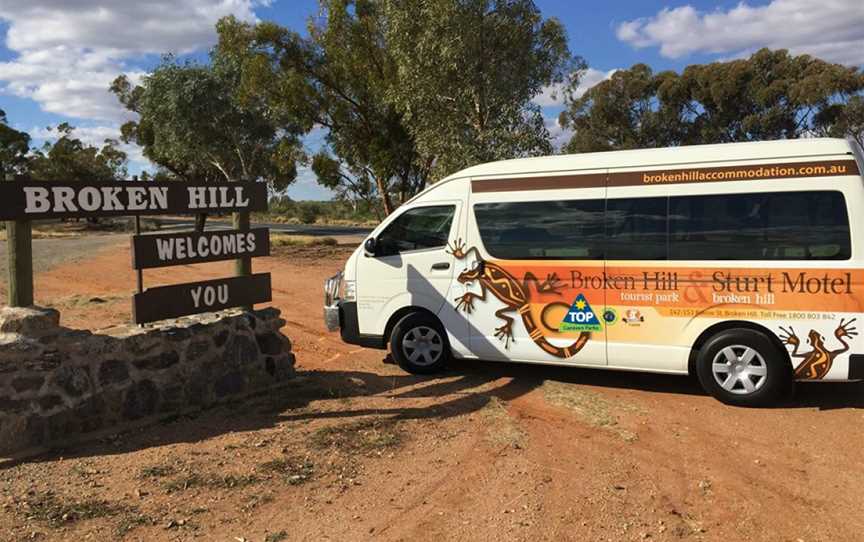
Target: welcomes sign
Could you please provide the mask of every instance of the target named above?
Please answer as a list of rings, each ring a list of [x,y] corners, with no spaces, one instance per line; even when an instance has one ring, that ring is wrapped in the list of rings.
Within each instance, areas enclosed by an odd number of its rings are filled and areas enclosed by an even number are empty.
[[[68,182],[12,182],[0,183],[0,220],[26,220],[56,218],[79,218],[121,216],[211,213],[218,212],[263,211],[267,209],[267,187],[265,183],[223,183],[191,184],[180,182],[152,182],[126,181],[105,183]]]
[[[132,261],[134,269],[146,269],[229,260],[238,258],[270,256],[269,230],[265,228],[256,228],[248,231],[230,230],[201,233],[184,233],[153,235],[137,235],[132,237]]]

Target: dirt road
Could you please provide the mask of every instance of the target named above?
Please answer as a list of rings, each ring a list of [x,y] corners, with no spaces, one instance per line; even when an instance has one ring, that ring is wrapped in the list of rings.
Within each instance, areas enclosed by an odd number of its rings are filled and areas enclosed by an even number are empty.
[[[793,406],[755,411],[727,407],[704,395],[689,378],[570,369],[461,362],[437,378],[412,377],[383,362],[384,353],[345,345],[322,327],[320,282],[339,268],[347,249],[314,247],[293,250],[256,263],[256,270],[274,273],[274,304],[283,310],[298,359],[298,379],[278,393],[43,456],[26,462],[0,466],[0,540],[200,540],[273,542],[283,540],[651,540],[858,541],[864,532],[864,393],[862,385],[819,384],[802,387]],[[65,325],[95,328],[128,319],[128,296],[133,284],[126,247],[99,253],[87,262],[58,266],[38,276],[36,297],[61,308]],[[230,263],[147,272],[148,284],[201,279],[229,272]]]
[[[46,271],[62,263],[90,258],[95,253],[108,247],[117,246],[128,242],[129,235],[95,235],[77,238],[39,239],[33,239],[34,272],[38,273]],[[6,248],[7,244],[5,240],[0,240],[0,275],[5,279],[7,260]]]

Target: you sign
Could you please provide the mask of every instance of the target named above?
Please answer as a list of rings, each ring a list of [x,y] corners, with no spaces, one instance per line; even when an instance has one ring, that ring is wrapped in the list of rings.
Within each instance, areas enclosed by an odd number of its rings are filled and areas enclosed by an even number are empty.
[[[135,323],[140,324],[171,318],[216,311],[239,306],[250,306],[271,301],[271,274],[256,274],[250,276],[227,278],[208,281],[151,288],[135,295],[133,301],[133,317]]]

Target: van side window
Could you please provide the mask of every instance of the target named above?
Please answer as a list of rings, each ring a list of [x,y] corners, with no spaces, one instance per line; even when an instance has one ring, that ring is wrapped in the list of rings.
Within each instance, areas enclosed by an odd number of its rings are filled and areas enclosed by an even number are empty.
[[[842,193],[829,191],[809,191],[805,192],[788,192],[670,197],[670,260],[832,260],[849,259],[851,255],[849,225],[845,201]]]
[[[442,248],[446,246],[455,212],[455,205],[419,207],[407,210],[395,219],[377,238],[377,256],[389,256],[412,250]]]
[[[635,198],[613,199],[607,200],[606,225],[606,258],[610,260],[664,260],[668,259],[667,212],[668,198],[664,197],[654,198]]]
[[[491,256],[502,259],[547,259],[551,260],[586,259],[603,259],[604,200],[571,200],[565,201],[511,202],[507,203],[479,203],[474,205],[474,211],[483,244]]]

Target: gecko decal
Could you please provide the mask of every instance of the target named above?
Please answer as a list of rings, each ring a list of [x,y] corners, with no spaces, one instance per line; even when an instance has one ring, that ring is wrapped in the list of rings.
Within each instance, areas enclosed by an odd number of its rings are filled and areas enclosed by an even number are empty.
[[[840,349],[828,350],[825,345],[823,336],[815,330],[811,329],[808,335],[808,342],[812,348],[810,352],[798,353],[801,342],[791,326],[787,329],[780,327],[781,333],[780,338],[785,345],[789,345],[794,348],[790,354],[792,358],[804,359],[795,369],[794,373],[795,379],[806,380],[814,380],[823,379],[829,372],[837,356],[849,350],[850,346],[845,339],[858,335],[856,329],[852,324],[857,320],[854,318],[847,322],[842,319],[833,334],[842,345]]]
[[[514,323],[514,318],[504,313],[516,312],[520,315],[531,339],[544,351],[556,357],[564,359],[572,357],[583,348],[591,336],[590,332],[582,332],[573,344],[565,347],[554,346],[546,339],[531,313],[530,300],[531,285],[539,293],[547,293],[560,294],[562,284],[556,273],[549,274],[545,281],[541,281],[530,272],[526,272],[521,283],[512,275],[495,263],[485,261],[475,246],[467,250],[461,238],[449,246],[448,252],[461,261],[473,252],[479,264],[476,268],[468,269],[460,273],[457,280],[463,284],[477,281],[481,289],[480,295],[468,292],[458,298],[457,310],[461,309],[470,314],[474,308],[474,300],[485,301],[488,292],[505,304],[505,307],[495,312],[496,316],[503,320],[504,324],[496,329],[495,337],[505,342],[505,348],[509,348],[510,341],[515,341],[512,328]]]

